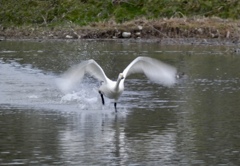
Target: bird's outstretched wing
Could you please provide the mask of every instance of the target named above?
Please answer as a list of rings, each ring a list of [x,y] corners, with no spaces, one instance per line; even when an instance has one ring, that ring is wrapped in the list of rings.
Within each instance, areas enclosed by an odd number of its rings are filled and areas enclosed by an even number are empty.
[[[107,82],[109,80],[102,69],[97,62],[91,59],[91,60],[84,61],[77,65],[72,66],[72,67],[63,74],[60,80],[59,79],[57,85],[58,83],[59,88],[63,90],[63,91],[67,91],[74,87],[77,83],[81,81],[83,77],[86,73],[101,81]]]
[[[125,78],[131,74],[138,73],[143,73],[145,74],[147,78],[156,83],[163,84],[161,85],[169,86],[173,85],[176,81],[176,72],[177,72],[176,68],[162,62],[158,60],[147,57],[138,57],[135,59],[124,69],[123,74]]]

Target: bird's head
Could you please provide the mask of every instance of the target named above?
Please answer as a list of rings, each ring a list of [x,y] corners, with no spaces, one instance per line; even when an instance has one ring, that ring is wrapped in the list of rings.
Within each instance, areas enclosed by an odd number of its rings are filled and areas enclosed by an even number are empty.
[[[124,77],[123,73],[120,73],[118,77],[118,79],[124,79]]]

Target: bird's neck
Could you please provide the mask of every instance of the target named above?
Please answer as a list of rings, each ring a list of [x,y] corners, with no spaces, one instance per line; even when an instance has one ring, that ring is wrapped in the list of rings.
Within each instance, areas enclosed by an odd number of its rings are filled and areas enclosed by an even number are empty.
[[[125,80],[118,78],[116,82],[115,89],[115,90],[119,90],[120,82]]]

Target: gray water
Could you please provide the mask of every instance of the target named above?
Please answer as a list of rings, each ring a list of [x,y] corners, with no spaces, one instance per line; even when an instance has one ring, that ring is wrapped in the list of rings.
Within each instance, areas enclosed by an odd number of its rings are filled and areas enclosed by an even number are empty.
[[[162,46],[156,43],[133,43],[126,41],[121,42],[113,41],[74,41],[70,42],[64,41],[41,42],[23,41],[1,41],[0,46],[0,165],[149,165],[240,165],[240,60],[240,56],[229,52],[230,47],[210,46]],[[58,89],[56,83],[61,74],[72,65],[91,58],[95,59],[102,67],[111,79],[116,79],[119,73],[137,56],[147,56],[156,58],[177,67],[179,71],[186,73],[187,78],[179,80],[177,84],[170,88],[157,85],[150,82],[142,75],[134,75],[125,80],[125,90],[118,103],[118,113],[114,112],[113,101],[106,99],[106,105],[102,106],[100,97],[97,91],[98,83],[94,79],[86,77],[74,92],[65,94]]]

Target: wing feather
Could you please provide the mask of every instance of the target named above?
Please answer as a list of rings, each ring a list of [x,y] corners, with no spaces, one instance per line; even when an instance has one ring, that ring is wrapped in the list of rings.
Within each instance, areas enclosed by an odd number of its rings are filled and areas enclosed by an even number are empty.
[[[75,85],[81,81],[86,73],[92,76],[97,79],[97,80],[106,82],[109,80],[105,74],[103,70],[97,62],[91,59],[91,60],[84,61],[77,65],[75,65],[68,70],[62,75],[61,79],[59,79],[57,85],[58,83],[59,88],[64,91],[68,91],[74,87]]]
[[[173,85],[176,81],[176,72],[177,72],[176,68],[162,62],[158,60],[147,57],[139,57],[135,59],[125,68],[125,69],[123,72],[124,77],[126,77],[132,74],[137,73],[141,73],[145,74],[147,78],[156,83],[163,84],[161,85],[169,86]]]

